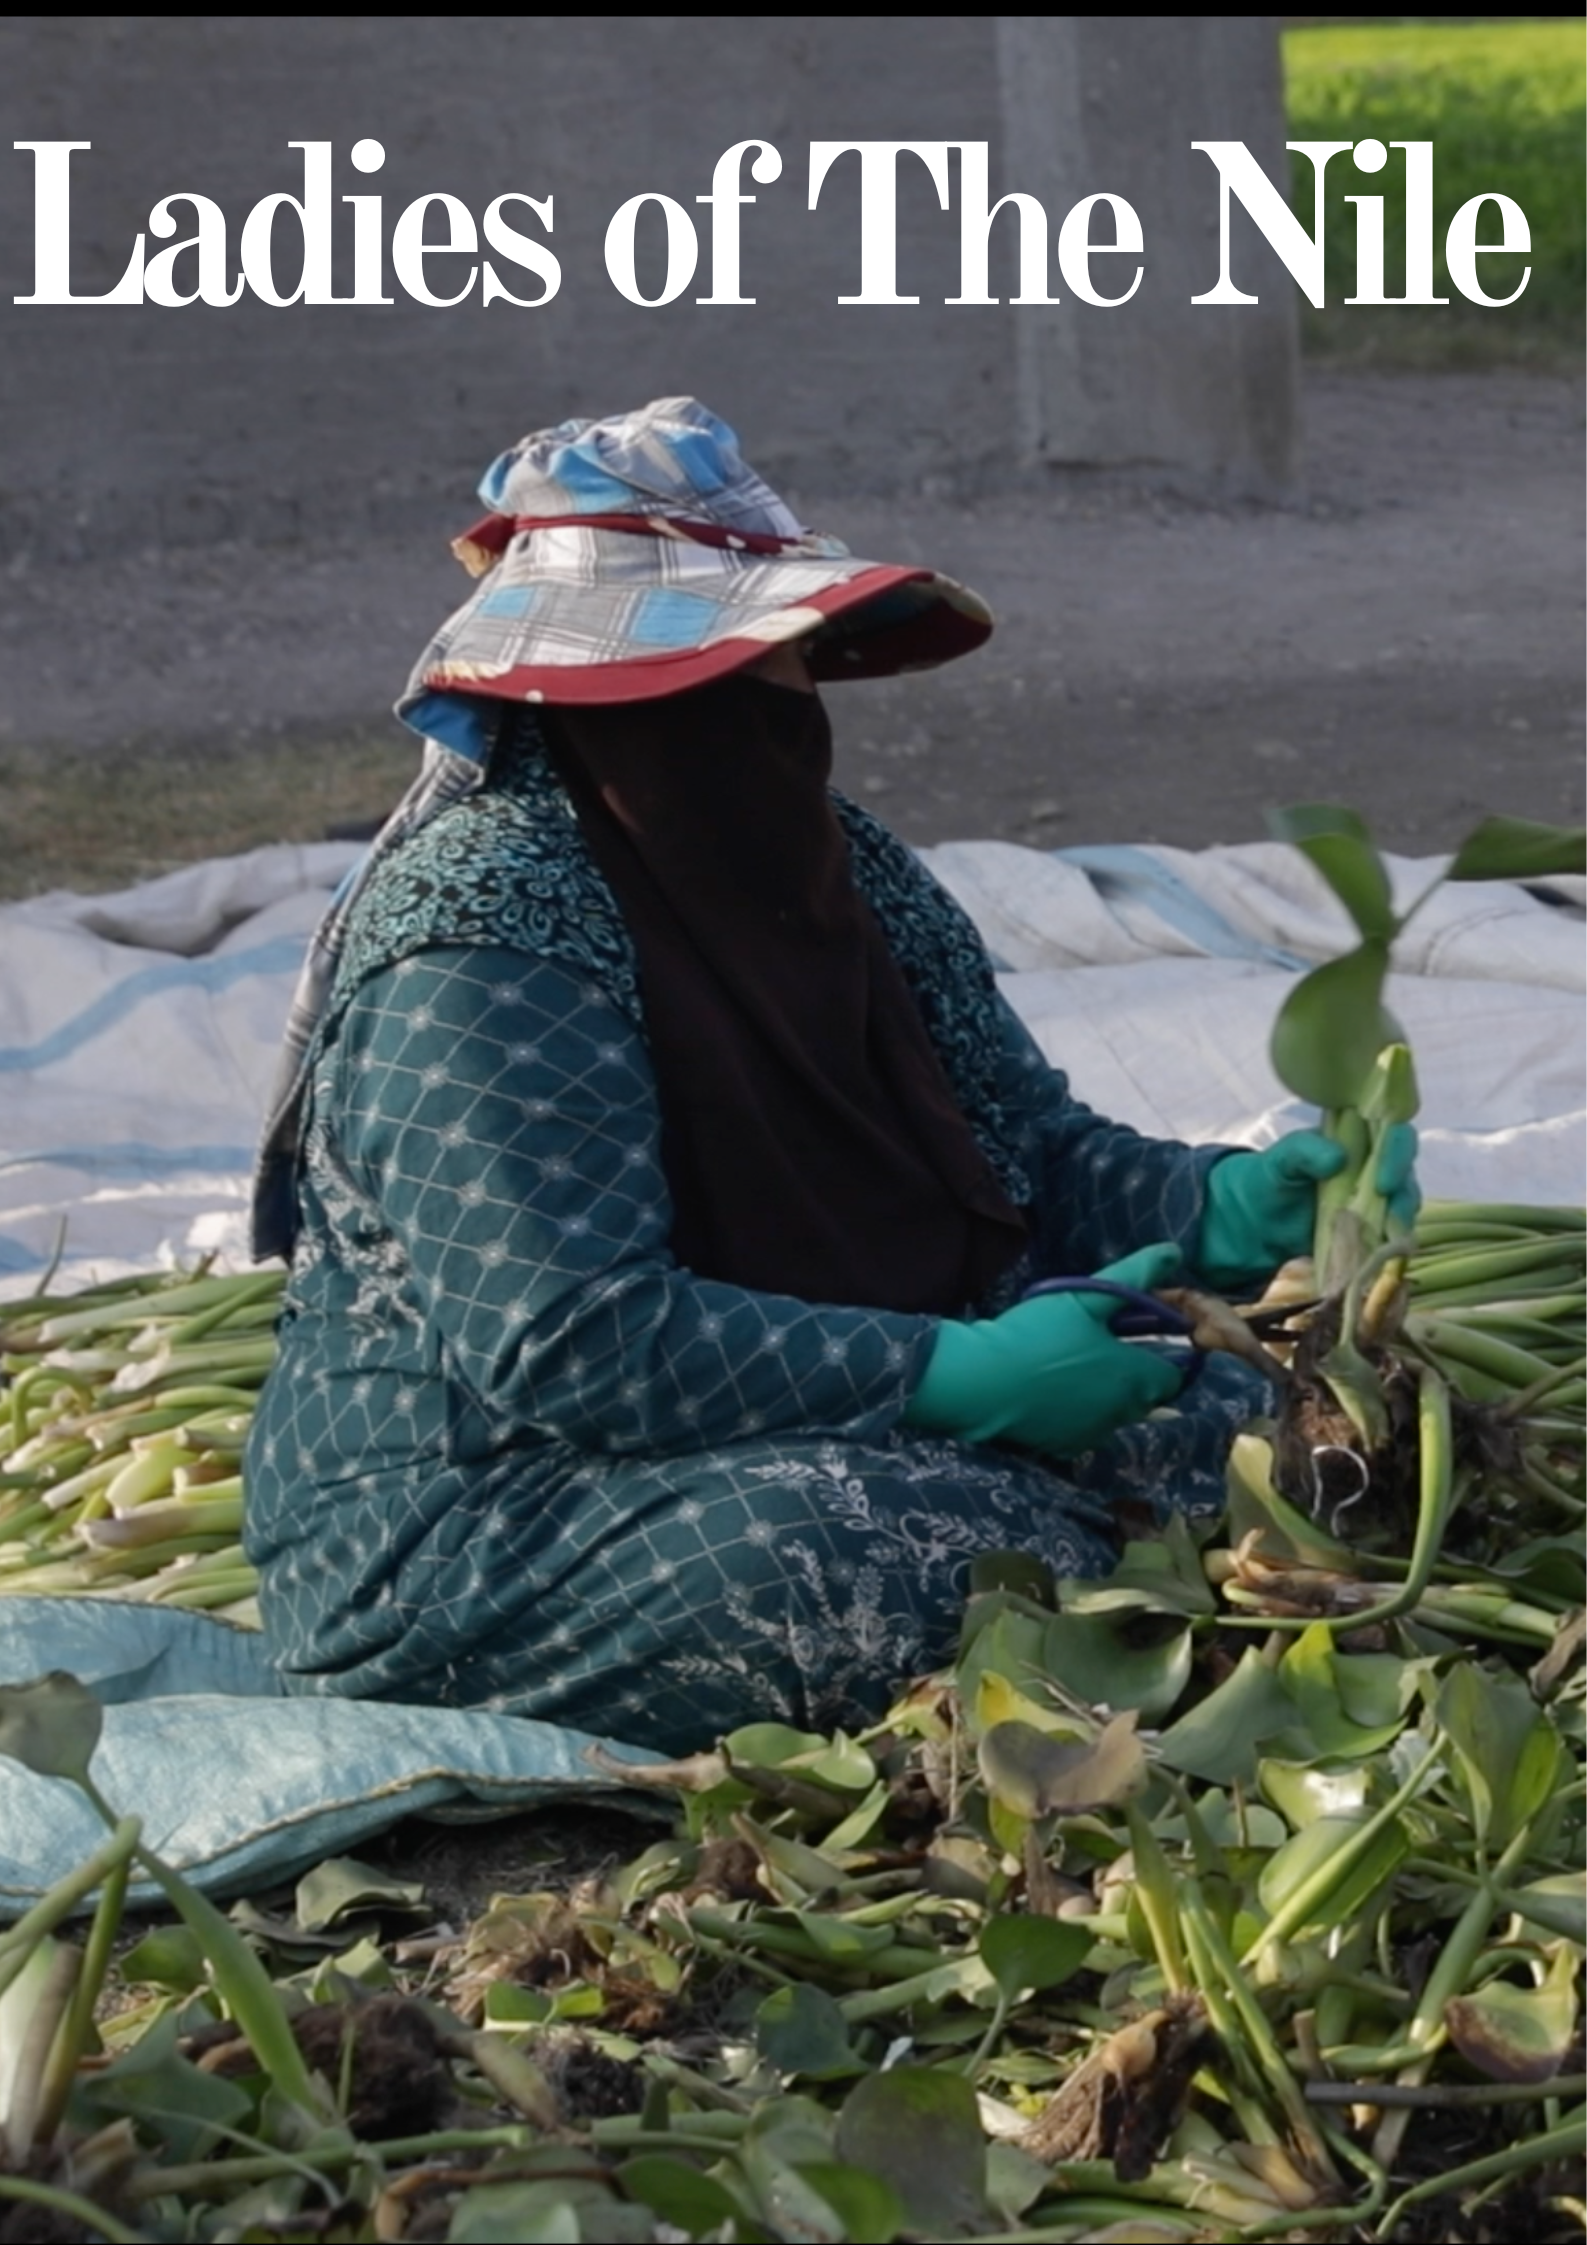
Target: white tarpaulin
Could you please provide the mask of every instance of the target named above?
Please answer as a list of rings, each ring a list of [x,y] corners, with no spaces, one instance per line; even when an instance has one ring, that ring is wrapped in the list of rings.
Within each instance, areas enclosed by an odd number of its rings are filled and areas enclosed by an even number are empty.
[[[248,1170],[293,979],[308,935],[357,848],[280,846],[191,867],[110,897],[53,894],[0,908],[0,1297],[35,1286],[66,1221],[66,1262],[57,1286],[207,1251],[242,1262]],[[1309,1117],[1278,1086],[1265,1060],[1269,1025],[1296,971],[1345,947],[1351,934],[1327,891],[1295,851],[1273,843],[1190,852],[1136,846],[1045,853],[1003,843],[960,842],[923,852],[927,864],[971,912],[1002,969],[1005,990],[1083,1099],[1155,1135],[1259,1143]],[[1580,1204],[1585,1197],[1583,951],[1579,882],[1551,884],[1555,901],[1508,882],[1440,888],[1398,944],[1390,999],[1415,1048],[1423,1096],[1423,1185],[1440,1197]],[[1439,870],[1438,861],[1391,860],[1398,902],[1422,893]]]

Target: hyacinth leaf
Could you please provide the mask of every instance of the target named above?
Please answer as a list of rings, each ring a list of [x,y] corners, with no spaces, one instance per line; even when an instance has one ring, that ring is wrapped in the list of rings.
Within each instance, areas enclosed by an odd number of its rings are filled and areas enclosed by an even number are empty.
[[[1124,1802],[1144,1785],[1147,1773],[1144,1751],[1136,1734],[1134,1711],[1111,1719],[1093,1741],[1078,1743],[1062,1742],[1026,1723],[1015,1721],[996,1724],[983,1736],[978,1751],[981,1774],[994,1799],[1018,1817],[1034,1821],[1050,1814],[1078,1815]]]
[[[980,1956],[1006,2001],[1065,1982],[1078,1969],[1092,1946],[1094,1936],[1084,1923],[1020,1914],[994,1916],[984,1927],[978,1944]]]
[[[0,1688],[0,1752],[38,1775],[84,1782],[102,1729],[103,1711],[98,1700],[79,1679],[65,1671],[55,1671],[28,1683]]]
[[[616,2245],[654,2235],[648,2209],[624,2206],[593,2181],[560,2180],[478,2184],[462,2195],[447,2231],[450,2245],[498,2245],[509,2239],[516,2245],[579,2245],[579,2240],[597,2237]]]
[[[836,2147],[840,2162],[879,2177],[896,2193],[910,2226],[927,2235],[953,2235],[986,2223],[989,2211],[986,2196],[987,2149],[974,2092],[964,2077],[939,2070],[904,2065],[867,2077],[850,2092],[837,2121]]]
[[[1465,1662],[1450,1671],[1439,1691],[1435,1711],[1453,1746],[1478,1840],[1499,1849],[1539,1810],[1555,1786],[1561,1750],[1558,1738],[1519,1678],[1493,1675]]]
[[[201,1944],[189,1928],[179,1924],[154,1927],[123,1954],[120,1967],[129,1985],[158,1987],[186,1995],[203,1985],[207,1977],[207,1961]]]
[[[892,1937],[887,1927],[861,1924],[811,1910],[792,1911],[795,1922],[804,1930],[816,1952],[833,1964],[846,1968],[860,1969],[869,1957],[879,1954],[889,1947]]]
[[[829,2080],[866,2071],[852,2049],[845,2019],[833,1997],[810,1983],[801,1981],[774,1990],[760,2005],[754,2017],[755,2041],[763,2057],[784,2076]]]
[[[1237,1435],[1230,1451],[1228,1474],[1229,1507],[1226,1532],[1232,1546],[1253,1531],[1260,1533],[1264,1557],[1331,1570],[1347,1576],[1359,1572],[1358,1554],[1288,1502],[1273,1486],[1273,1445],[1267,1437],[1247,1431]]]
[[[1390,950],[1386,938],[1369,937],[1353,950],[1306,974],[1291,990],[1276,1018],[1270,1041],[1270,1057],[1277,1077],[1298,1097],[1325,1109],[1356,1106],[1384,1046],[1404,1042],[1404,1033],[1382,1000]]]
[[[1344,1768],[1314,1767],[1265,1757],[1259,1764],[1259,1781],[1262,1792],[1279,1810],[1296,1832],[1324,1818],[1359,1819],[1367,1813],[1369,1783],[1368,1768],[1362,1764]]]
[[[1515,1890],[1510,1899],[1529,1925],[1552,1935],[1562,1935],[1579,1945],[1587,1944],[1587,1871],[1578,1870],[1543,1877]]]
[[[1587,872],[1587,828],[1562,826],[1499,816],[1485,818],[1459,847],[1445,877],[1457,881],[1496,879],[1519,880]]]
[[[876,2239],[879,2245],[889,2245],[905,2225],[905,2209],[896,2191],[881,2177],[856,2166],[833,2161],[801,2161],[798,2174],[837,2215],[838,2234],[851,2238]]]
[[[994,1671],[985,1671],[979,1677],[973,1712],[975,1735],[982,1735],[996,1724],[1016,1721],[1023,1722],[1047,1734],[1073,1741],[1085,1734],[1084,1726],[1074,1716],[1042,1703],[1019,1690]]]
[[[1295,806],[1269,813],[1268,825],[1275,838],[1300,849],[1342,903],[1363,938],[1388,944],[1401,924],[1394,911],[1389,875],[1360,815],[1343,806],[1312,804]]]
[[[1256,1773],[1261,1744],[1278,1737],[1296,1723],[1296,1706],[1254,1646],[1244,1653],[1235,1670],[1165,1731],[1158,1742],[1158,1755],[1169,1767],[1219,1785],[1250,1781]]]
[[[1576,2024],[1575,1956],[1563,1943],[1554,1956],[1542,1985],[1525,1988],[1494,1980],[1476,1993],[1452,1999],[1445,2007],[1444,2023],[1452,2043],[1475,2069],[1492,2080],[1531,2083],[1546,2081],[1558,2073],[1570,2047]]]
[[[1129,1607],[1110,1613],[1060,1613],[1048,1626],[1043,1639],[1043,1671],[1090,1706],[1116,1710],[1133,1709],[1147,1717],[1168,1711],[1179,1699],[1189,1679],[1193,1653],[1191,1628],[1176,1616],[1144,1614],[1133,1600]],[[1139,1642],[1138,1635],[1150,1632],[1158,1641]]]
[[[82,2124],[100,2128],[125,2114],[158,2140],[179,2162],[200,2158],[216,2144],[222,2131],[247,2120],[254,2102],[242,2085],[201,2069],[177,2050],[178,2026],[175,2014],[169,2012],[157,2020],[134,2045],[80,2085],[77,2112]]]
[[[1277,1666],[1281,1685],[1292,1701],[1318,1756],[1357,1760],[1391,1745],[1404,1725],[1396,1688],[1404,1666],[1391,1656],[1340,1655],[1332,1630],[1317,1622],[1297,1636]]]
[[[1097,1614],[1127,1610],[1173,1612],[1193,1618],[1214,1613],[1217,1604],[1207,1581],[1195,1540],[1183,1514],[1173,1513],[1156,1541],[1127,1543],[1118,1565],[1104,1579],[1069,1577],[1059,1587],[1063,1614]]]
[[[777,1766],[797,1757],[822,1752],[830,1743],[822,1734],[802,1732],[773,1720],[743,1726],[727,1735],[723,1742],[733,1762],[765,1767]]]
[[[628,2199],[648,2208],[673,2229],[694,2237],[724,2233],[730,2223],[743,2235],[746,2217],[744,2208],[721,2182],[682,2158],[651,2154],[632,2159],[621,2168],[619,2178]]]
[[[1261,1874],[1258,1889],[1263,1907],[1274,1914],[1333,1861],[1366,1820],[1363,1816],[1323,1816],[1303,1827],[1270,1857]],[[1397,1820],[1383,1829],[1318,1905],[1315,1914],[1290,1930],[1289,1938],[1296,1939],[1351,1921],[1409,1852],[1411,1841]]]
[[[1020,1691],[1038,1689],[1047,1672],[1043,1657],[1044,1632],[1051,1617],[1006,1609],[998,1611],[969,1641],[959,1664],[959,1687],[965,1707],[973,1711],[977,1705],[981,1679],[989,1674],[1004,1678]]]
[[[1412,1054],[1404,1043],[1388,1045],[1378,1056],[1378,1081],[1372,1087],[1368,1110],[1373,1120],[1381,1124],[1408,1123],[1414,1120],[1420,1108],[1420,1092]]]
[[[295,1892],[295,1921],[302,1930],[314,1932],[330,1928],[346,1917],[375,1910],[405,1914],[422,1913],[426,1907],[423,1883],[401,1880],[349,1857],[335,1857],[325,1859],[299,1880]]]
[[[814,2131],[797,2131],[792,2143],[780,2128],[762,2135],[751,2125],[739,2159],[762,2229],[758,2234],[835,2242],[843,2233],[832,2207],[803,2175],[802,2167],[815,2156],[809,2145]]]
[[[876,1782],[876,1766],[868,1752],[840,1730],[829,1740],[823,1740],[819,1749],[803,1754],[790,1756],[778,1766],[801,1773],[841,1792],[866,1793]]]

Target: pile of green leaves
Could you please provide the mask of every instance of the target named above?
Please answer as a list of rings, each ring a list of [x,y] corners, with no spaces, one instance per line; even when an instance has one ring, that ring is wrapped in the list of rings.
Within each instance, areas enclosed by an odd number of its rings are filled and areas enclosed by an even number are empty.
[[[1416,1609],[1361,1630],[1386,1588],[1273,1497],[1259,1441],[1242,1446],[1228,1547],[1201,1553],[1184,1529],[1128,1551],[1111,1579],[1055,1585],[1024,1556],[981,1561],[954,1669],[913,1686],[872,1733],[826,1738],[758,1723],[683,1761],[625,1772],[681,1804],[675,1833],[575,1892],[503,1895],[467,1931],[414,1935],[423,1893],[350,1863],[322,1866],[289,1906],[220,1913],[160,1862],[93,1786],[98,1707],[69,1677],[0,1692],[0,1751],[87,1791],[108,1825],[100,1854],[0,1937],[0,2206],[21,2238],[45,2208],[107,2238],[725,2239],[1392,2237],[1462,2235],[1483,2197],[1509,2191],[1521,2235],[1569,2236],[1582,2182],[1583,1751],[1582,1554],[1565,1544],[1432,1584]],[[135,2002],[94,2027],[133,1869],[161,1884],[175,1918],[122,1959]],[[1297,1624],[1293,1608],[1323,1581],[1333,1610]],[[80,1947],[63,1929],[98,1894]]]

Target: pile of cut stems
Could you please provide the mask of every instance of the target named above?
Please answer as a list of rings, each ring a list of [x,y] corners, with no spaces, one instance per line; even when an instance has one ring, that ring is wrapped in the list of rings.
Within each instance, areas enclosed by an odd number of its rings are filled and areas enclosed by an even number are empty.
[[[1581,1211],[1512,1205],[1484,1206],[1432,1201],[1417,1223],[1418,1251],[1410,1265],[1408,1331],[1417,1348],[1438,1362],[1460,1391],[1475,1401],[1509,1404],[1518,1397],[1529,1421],[1547,1431],[1580,1433],[1587,1396],[1587,1362],[1582,1346],[1587,1310],[1587,1256]]]
[[[281,1270],[225,1276],[202,1270],[193,1273],[142,1274],[68,1295],[35,1297],[0,1313],[0,1594],[101,1594],[206,1610],[243,1625],[257,1625],[256,1577],[242,1554],[242,1456],[257,1397],[276,1354],[274,1328],[286,1275]]]

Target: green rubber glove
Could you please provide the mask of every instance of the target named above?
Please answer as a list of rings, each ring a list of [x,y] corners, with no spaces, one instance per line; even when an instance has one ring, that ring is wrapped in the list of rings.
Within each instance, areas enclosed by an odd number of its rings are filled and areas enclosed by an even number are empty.
[[[927,1368],[904,1413],[905,1424],[978,1442],[1010,1439],[1063,1457],[1089,1449],[1117,1427],[1139,1420],[1180,1392],[1182,1374],[1149,1346],[1119,1341],[1107,1325],[1120,1306],[1115,1297],[1082,1294],[1038,1295],[989,1320],[941,1323]],[[1143,1249],[1096,1274],[1149,1292],[1182,1270],[1181,1250],[1167,1243]]]
[[[1284,1261],[1311,1253],[1315,1226],[1317,1186],[1345,1166],[1345,1150],[1319,1131],[1303,1130],[1289,1133],[1261,1152],[1230,1154],[1208,1173],[1206,1201],[1193,1263],[1210,1285],[1226,1289],[1265,1281]],[[1413,1224],[1422,1199],[1415,1179],[1416,1133],[1410,1124],[1394,1124],[1383,1133],[1375,1182],[1396,1221],[1408,1227]]]

